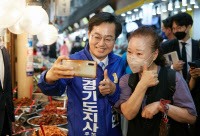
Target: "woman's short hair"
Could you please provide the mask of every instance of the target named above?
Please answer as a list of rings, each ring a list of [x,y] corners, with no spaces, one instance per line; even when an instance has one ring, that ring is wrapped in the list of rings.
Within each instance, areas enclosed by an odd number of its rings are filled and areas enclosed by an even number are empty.
[[[166,64],[166,60],[162,53],[162,52],[160,48],[160,42],[159,37],[157,33],[154,29],[147,26],[144,26],[140,27],[133,32],[131,36],[131,38],[134,37],[149,37],[146,39],[151,39],[147,42],[151,42],[149,43],[150,47],[151,45],[152,51],[156,51],[158,48],[158,55],[155,61],[154,61],[156,65],[165,66]]]

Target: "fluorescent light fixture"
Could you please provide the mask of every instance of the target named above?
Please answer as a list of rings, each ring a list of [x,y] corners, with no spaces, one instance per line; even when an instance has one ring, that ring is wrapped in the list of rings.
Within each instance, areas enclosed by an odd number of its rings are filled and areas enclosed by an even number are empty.
[[[152,15],[156,15],[156,8],[154,6],[152,9]]]
[[[163,3],[161,7],[162,11],[163,12],[167,12],[167,7],[165,3],[164,4]]]
[[[197,1],[194,6],[195,9],[199,8],[199,5],[197,3],[196,5]]]
[[[181,11],[182,12],[186,12],[186,9],[183,5]]]
[[[175,8],[180,8],[180,4],[179,0],[176,0],[175,3]]]
[[[134,8],[134,12],[137,12],[140,11],[136,8],[135,10]]]
[[[174,14],[178,14],[178,11],[176,10],[174,10]]]
[[[187,7],[187,11],[191,11],[192,9],[190,4],[188,4]]]
[[[129,22],[129,18],[127,16],[125,19],[126,24],[127,23]]]
[[[173,11],[173,4],[172,0],[170,0],[168,5],[168,9],[169,11]]]
[[[155,4],[152,2],[148,4],[151,5],[153,6]]]
[[[141,9],[139,13],[139,18],[142,19],[143,17],[143,11]]]
[[[133,14],[132,17],[132,21],[135,21],[136,19],[135,14]]]
[[[160,4],[159,6],[158,4],[157,10],[157,14],[161,14]]]
[[[131,11],[127,11],[127,15],[128,13],[129,15],[133,13]]]
[[[121,16],[123,16],[123,17],[127,15],[124,13],[122,13]]]
[[[166,0],[161,0],[164,1],[168,1]]]
[[[187,0],[182,0],[182,6],[187,6]]]
[[[195,0],[190,0],[190,4],[193,5],[195,4]]]
[[[196,0],[194,7],[196,9],[198,9],[199,8],[198,3]]]
[[[137,20],[141,19],[139,18],[139,14],[137,12],[136,16],[136,20]]]

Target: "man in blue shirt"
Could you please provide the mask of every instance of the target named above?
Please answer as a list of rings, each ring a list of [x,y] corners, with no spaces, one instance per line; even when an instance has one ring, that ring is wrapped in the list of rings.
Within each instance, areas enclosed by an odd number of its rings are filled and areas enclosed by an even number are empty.
[[[119,88],[119,78],[124,74],[125,70],[125,62],[118,56],[114,55],[112,51],[116,40],[122,30],[121,24],[119,20],[113,15],[105,12],[98,13],[89,20],[88,31],[89,42],[84,49],[68,57],[64,56],[60,56],[55,62],[51,69],[43,74],[40,79],[38,85],[44,94],[49,95],[62,95],[64,92],[67,85],[67,93],[68,97],[67,112],[69,132],[68,133],[69,136],[81,136],[85,135],[96,136],[122,136],[121,132],[118,113],[115,112],[113,106],[119,98],[120,91]],[[74,77],[73,67],[65,66],[61,65],[61,60],[71,59],[96,61],[99,64],[103,64],[102,66],[98,65],[97,69],[97,78],[93,79],[78,77]]]

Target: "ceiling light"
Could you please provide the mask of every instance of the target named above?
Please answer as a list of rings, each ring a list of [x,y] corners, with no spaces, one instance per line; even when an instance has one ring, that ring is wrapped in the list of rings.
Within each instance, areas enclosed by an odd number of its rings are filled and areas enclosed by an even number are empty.
[[[139,13],[139,18],[142,19],[143,17],[143,11],[141,9]]]
[[[195,4],[195,0],[190,0],[190,4],[192,5]]]
[[[128,11],[127,14],[129,14],[129,15],[133,13],[130,11]]]
[[[179,0],[176,0],[175,3],[175,8],[180,8],[180,4]]]
[[[138,12],[138,11],[137,7],[135,10],[134,8],[134,12]]]
[[[196,0],[194,7],[195,9],[199,8],[198,3]]]
[[[157,14],[161,14],[160,4],[159,6],[158,4],[157,10]]]
[[[173,11],[173,4],[172,0],[170,0],[168,5],[168,9],[169,11]]]
[[[127,15],[124,13],[122,13],[121,16],[123,16],[123,17]]]
[[[182,6],[187,6],[187,0],[182,0]]]
[[[152,9],[152,15],[156,15],[156,8],[154,6]]]
[[[162,4],[162,9],[161,7],[162,11],[163,12],[167,12],[167,8],[166,4]]]
[[[176,10],[174,10],[174,14],[177,14],[179,12]]]
[[[191,11],[192,9],[190,4],[188,4],[187,7],[187,11]]]
[[[152,2],[150,3],[148,4],[152,6],[155,4]]]
[[[183,5],[181,11],[182,12],[186,12],[186,9]]]
[[[129,22],[129,18],[127,16],[125,19],[126,24],[127,23]]]
[[[139,18],[139,14],[136,14],[136,20],[137,20],[141,19]]]
[[[136,19],[135,14],[132,15],[132,20],[135,21]]]

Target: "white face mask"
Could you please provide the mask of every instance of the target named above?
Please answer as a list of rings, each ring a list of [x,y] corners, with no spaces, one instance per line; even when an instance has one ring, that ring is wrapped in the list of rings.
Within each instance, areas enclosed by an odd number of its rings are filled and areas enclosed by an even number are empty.
[[[148,63],[147,61],[151,58],[154,52],[149,56],[151,57],[149,57],[145,60],[146,59],[141,59],[135,56],[127,55],[127,60],[129,65],[132,72],[133,73],[138,73],[142,71],[144,66],[144,62],[145,62],[147,62],[147,64],[148,67],[150,67],[153,62],[153,59],[151,63]]]

